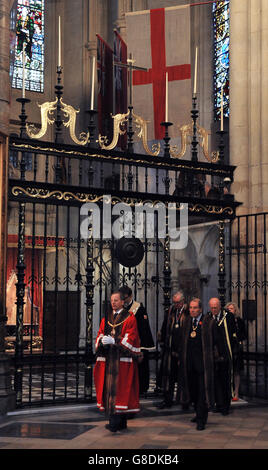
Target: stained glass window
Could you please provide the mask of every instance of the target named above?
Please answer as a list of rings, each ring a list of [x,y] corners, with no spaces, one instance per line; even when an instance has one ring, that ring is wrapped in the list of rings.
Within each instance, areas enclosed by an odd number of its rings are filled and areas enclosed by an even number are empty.
[[[215,119],[220,119],[221,95],[221,90],[223,87],[223,112],[225,117],[229,117],[229,38],[229,0],[224,0],[213,3],[213,10],[214,32],[214,103]]]
[[[23,54],[23,46],[25,43],[25,86],[26,90],[38,92],[44,92],[44,0],[18,0],[17,4],[16,47],[15,58],[12,82],[12,86],[15,88],[22,88]]]

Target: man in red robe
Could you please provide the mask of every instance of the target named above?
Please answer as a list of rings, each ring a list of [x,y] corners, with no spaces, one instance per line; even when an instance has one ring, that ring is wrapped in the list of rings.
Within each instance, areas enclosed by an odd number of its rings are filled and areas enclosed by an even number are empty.
[[[112,311],[108,313],[107,318],[102,319],[96,341],[96,363],[94,369],[94,380],[96,389],[97,405],[100,410],[105,410],[109,418],[109,423],[106,428],[113,432],[127,428],[127,417],[128,413],[135,413],[139,411],[139,398],[138,359],[141,355],[140,343],[135,315],[131,312],[123,308],[124,304],[124,300],[121,296],[120,292],[114,292],[111,296],[111,301]]]

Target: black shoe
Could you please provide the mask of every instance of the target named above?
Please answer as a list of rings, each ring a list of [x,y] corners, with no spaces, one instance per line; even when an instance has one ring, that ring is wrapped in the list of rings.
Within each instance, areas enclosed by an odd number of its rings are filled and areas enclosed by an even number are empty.
[[[110,426],[111,425],[107,424],[106,423],[105,428],[111,432],[117,432],[118,429]]]
[[[225,409],[221,411],[221,413],[224,417],[225,416],[229,414],[229,410]]]
[[[205,425],[204,422],[199,421],[198,423],[197,421],[197,424],[196,429],[200,431],[205,429]]]
[[[192,418],[191,421],[191,422],[196,423],[197,421],[197,420],[196,416]],[[204,424],[208,423],[207,422],[207,418],[204,419]]]
[[[212,410],[213,413],[220,413],[221,411],[218,407],[214,407]]]

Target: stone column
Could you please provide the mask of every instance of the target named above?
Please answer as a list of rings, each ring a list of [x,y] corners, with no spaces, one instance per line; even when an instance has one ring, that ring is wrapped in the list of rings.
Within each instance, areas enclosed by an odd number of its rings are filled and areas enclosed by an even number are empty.
[[[267,209],[268,204],[265,200],[265,186],[268,182],[268,165],[267,161],[268,141],[267,131],[268,119],[268,25],[268,5],[266,0],[246,0],[242,2],[238,0],[231,0],[230,5],[230,159],[230,163],[237,166],[233,188],[237,200],[243,202],[243,206],[239,209],[239,213],[251,213],[260,212]]]
[[[0,90],[0,130],[3,134],[8,135],[9,133],[9,126],[10,104],[10,91],[9,68],[9,59],[10,47],[9,43],[10,39],[9,30],[10,17],[9,16],[10,10],[9,1],[5,0],[0,2],[0,81],[1,85]]]
[[[0,257],[1,261],[0,278],[0,415],[15,407],[15,394],[11,391],[10,368],[9,361],[5,353],[5,341],[6,305],[5,299],[6,295],[6,262],[7,240],[7,203],[8,181],[8,150],[7,146],[8,142],[10,107],[10,92],[9,69],[9,22],[10,2],[7,0],[0,2],[0,81],[1,85],[0,90]]]
[[[125,14],[129,12],[136,11],[146,10],[151,8],[153,7],[148,6],[148,1],[146,0],[118,0],[118,18],[115,24],[118,31],[124,40],[126,40],[126,25]]]
[[[261,142],[261,162],[260,160],[261,168],[261,196],[263,201],[263,205],[262,210],[267,213],[268,209],[268,198],[267,194],[268,182],[268,162],[267,158],[268,152],[268,135],[267,131],[268,125],[267,121],[268,119],[267,113],[268,115],[268,1],[262,0],[261,7],[262,11],[261,18],[261,26],[262,24],[261,37],[262,44],[261,53],[261,60],[262,74],[261,78],[262,88],[262,95],[261,100],[263,108],[265,112],[266,116],[262,113],[263,118],[261,122],[262,139]]]
[[[268,182],[268,164],[267,160],[268,144],[267,130],[268,126],[268,2],[264,0],[231,0],[230,5],[230,163],[237,166],[234,177],[234,183],[231,188],[237,200],[244,204],[237,210],[238,214],[251,214],[264,212],[268,210],[267,186]],[[240,244],[244,246],[249,243],[262,243],[264,239],[263,227],[260,221],[255,233],[254,218],[249,218],[247,222],[242,218],[240,222]],[[258,339],[258,348],[264,348],[265,317],[263,313],[265,309],[264,303],[266,299],[264,292],[265,286],[257,290],[258,310],[259,314],[257,335]],[[248,274],[257,270],[258,281],[264,281],[262,264],[255,264],[254,258],[249,256],[246,264],[245,259],[241,258],[239,275],[243,282]],[[255,290],[250,288],[244,291],[246,296],[250,299],[255,299]],[[249,338],[255,337],[255,324],[249,324]],[[237,279],[237,267],[233,266],[233,279]],[[268,236],[268,232],[266,227],[266,240]],[[250,345],[254,346],[254,339]]]
[[[247,68],[249,49],[248,44],[249,40],[248,11],[248,0],[242,2],[238,0],[234,0],[231,5],[230,24],[230,123],[230,163],[238,167],[235,173],[235,185],[233,189],[236,194],[236,198],[243,203],[243,208],[239,210],[248,212],[249,200],[249,168],[248,164],[249,140],[248,128],[249,126],[249,107],[248,84],[248,72]]]

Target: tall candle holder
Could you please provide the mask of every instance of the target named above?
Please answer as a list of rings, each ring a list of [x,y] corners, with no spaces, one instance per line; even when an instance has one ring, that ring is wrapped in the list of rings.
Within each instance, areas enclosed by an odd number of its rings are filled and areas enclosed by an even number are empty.
[[[215,133],[218,135],[219,135],[219,142],[218,146],[219,150],[219,155],[218,164],[224,164],[224,147],[225,149],[224,140],[224,135],[228,133],[227,132],[223,130],[220,130]],[[219,187],[221,197],[224,193],[224,182],[223,178],[220,178]]]
[[[21,103],[21,112],[19,116],[20,120],[20,138],[27,138],[26,124],[27,116],[25,110],[25,104],[31,102],[31,100],[27,98],[17,98],[16,101],[20,103]]]
[[[168,122],[164,121],[166,122],[161,122],[161,127],[162,125],[165,129],[164,130],[164,137],[163,139],[165,143],[164,148],[164,157],[169,158],[170,156],[170,142],[169,144],[170,139],[169,135],[168,128],[173,125],[173,123],[166,121]]]
[[[133,128],[133,107],[131,104],[128,106],[129,112],[128,121],[128,125],[127,134],[128,138],[127,149],[130,154],[134,153],[133,152],[133,137],[134,133]]]
[[[89,135],[88,143],[88,147],[94,147],[94,145],[96,142],[95,134],[96,128],[95,117],[98,113],[98,111],[93,109],[89,109],[91,110],[86,111],[89,115],[89,123],[88,127]]]
[[[197,145],[198,147],[197,128],[197,121],[199,112],[197,108],[197,97],[196,93],[193,93],[192,100],[192,107],[191,114],[193,125],[192,141],[191,143],[192,147],[191,154],[192,152],[191,161],[194,162],[198,162],[198,152]],[[199,190],[198,179],[196,173],[194,172],[191,183],[192,185],[192,191],[194,196],[198,196]]]
[[[197,121],[199,112],[197,108],[197,96],[195,92],[192,97],[192,106],[191,115],[193,123],[193,127],[192,144],[192,156],[191,160],[195,162],[199,161],[198,160],[198,153],[197,148],[198,144],[197,133]]]
[[[55,142],[58,143],[62,143],[63,141],[62,132],[62,128],[63,120],[62,122],[61,104],[60,100],[62,95],[63,95],[63,87],[61,83],[62,66],[57,66],[57,83],[55,86],[55,94],[57,98],[56,113],[56,118],[55,123],[56,127],[55,134]]]
[[[55,127],[56,125],[55,136],[55,143],[63,143],[62,128],[63,121],[62,120],[61,104],[60,100],[63,93],[63,86],[61,85],[61,81],[62,67],[58,65],[57,68],[57,83],[55,86],[55,94],[57,98],[56,112]],[[55,171],[56,183],[62,183],[64,179],[64,170],[61,163],[61,158],[57,156],[56,163],[55,168],[54,166]]]

